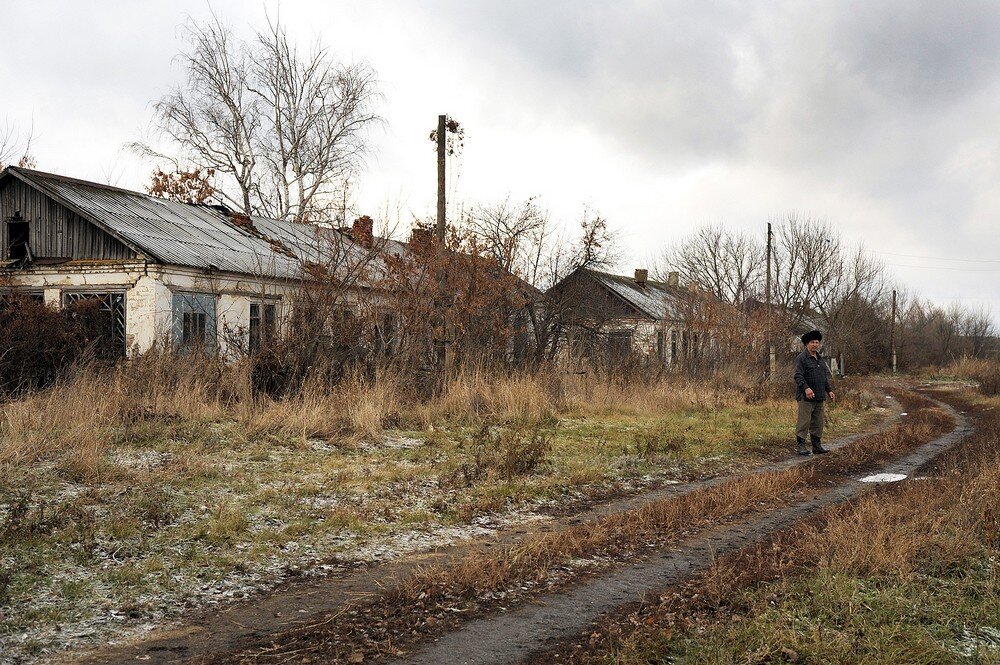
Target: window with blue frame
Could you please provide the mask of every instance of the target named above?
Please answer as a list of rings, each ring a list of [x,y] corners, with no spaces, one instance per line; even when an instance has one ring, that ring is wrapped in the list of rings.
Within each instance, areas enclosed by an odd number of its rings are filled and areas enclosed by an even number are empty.
[[[216,311],[216,296],[212,294],[190,293],[174,293],[173,298],[173,340],[175,344],[183,348],[199,347],[209,351],[215,350],[216,345],[217,318]]]

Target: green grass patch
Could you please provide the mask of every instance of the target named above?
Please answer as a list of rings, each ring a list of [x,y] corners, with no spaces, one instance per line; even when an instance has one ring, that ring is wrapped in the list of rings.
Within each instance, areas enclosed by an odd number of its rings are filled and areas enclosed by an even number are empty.
[[[625,648],[611,663],[761,663],[784,662],[821,663],[1000,663],[1000,596],[995,567],[979,565],[947,578],[922,576],[909,580],[890,578],[861,578],[822,570],[811,576],[794,578],[760,588],[740,600],[741,610],[720,626],[691,626],[692,630],[678,632],[666,631],[658,639]]]

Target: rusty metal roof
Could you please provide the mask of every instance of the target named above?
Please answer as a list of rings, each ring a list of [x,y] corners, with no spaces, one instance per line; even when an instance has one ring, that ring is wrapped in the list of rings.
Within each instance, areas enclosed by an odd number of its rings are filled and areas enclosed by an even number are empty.
[[[343,264],[363,260],[369,252],[335,229],[256,217],[250,217],[251,224],[241,223],[222,207],[181,203],[105,185],[27,169],[11,167],[5,170],[50,196],[112,235],[144,257],[166,264],[277,278],[301,278],[305,263]]]

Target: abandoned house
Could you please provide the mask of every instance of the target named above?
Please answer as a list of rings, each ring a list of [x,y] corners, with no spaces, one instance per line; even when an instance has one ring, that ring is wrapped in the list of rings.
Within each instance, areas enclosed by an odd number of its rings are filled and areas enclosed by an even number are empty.
[[[648,270],[636,268],[634,276],[620,276],[583,268],[578,268],[546,292],[551,306],[561,309],[565,325],[565,355],[574,360],[599,357],[614,360],[637,355],[672,367],[709,355],[714,347],[714,318],[706,311],[704,294],[698,290],[680,285],[677,272],[670,273],[666,282],[648,279]]]
[[[246,216],[219,206],[181,203],[108,186],[22,168],[7,167],[0,177],[0,291],[15,290],[57,308],[67,308],[79,300],[94,300],[109,317],[108,343],[120,354],[142,353],[158,343],[197,344],[225,353],[250,348],[274,334],[288,314],[311,265],[348,269],[374,259],[364,240],[372,238],[371,218],[359,219],[354,230],[361,240],[333,229]]]

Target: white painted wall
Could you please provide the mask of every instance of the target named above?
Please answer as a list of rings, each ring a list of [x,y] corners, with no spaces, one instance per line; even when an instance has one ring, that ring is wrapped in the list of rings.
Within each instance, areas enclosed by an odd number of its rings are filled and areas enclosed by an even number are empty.
[[[173,293],[191,293],[214,294],[216,298],[216,316],[219,351],[225,355],[232,355],[247,347],[251,302],[277,304],[277,321],[279,329],[290,315],[301,284],[294,280],[264,280],[245,275],[208,273],[191,268],[147,264],[141,261],[106,263],[76,261],[56,266],[47,266],[9,273],[11,286],[43,293],[46,304],[53,307],[61,307],[64,293],[73,291],[116,292],[125,293],[126,323],[126,348],[129,355],[144,353],[159,343],[170,343],[173,326]],[[358,293],[350,293],[345,299],[349,307],[358,307]]]
[[[157,342],[165,343],[168,341],[172,315],[172,295],[169,289],[159,280],[148,275],[144,275],[137,280],[135,285],[126,292],[126,347],[130,356],[147,351]]]

